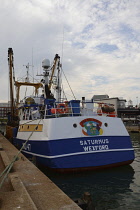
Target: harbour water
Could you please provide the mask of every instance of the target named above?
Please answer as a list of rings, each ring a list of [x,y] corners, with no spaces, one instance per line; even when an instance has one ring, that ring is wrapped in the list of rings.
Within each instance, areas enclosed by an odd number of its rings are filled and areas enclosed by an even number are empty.
[[[132,164],[128,166],[124,166],[111,169],[102,170],[102,171],[83,172],[78,173],[64,174],[53,173],[46,170],[44,172],[54,183],[66,193],[69,197],[73,199],[82,197],[84,192],[88,192],[91,194],[93,202],[97,210],[109,210],[113,209],[118,210],[140,210],[140,136],[139,132],[134,134],[130,134],[135,152],[135,160]]]
[[[136,133],[131,135],[132,142],[135,152],[135,161],[131,165],[98,171],[93,171],[76,173],[64,174],[54,173],[43,169],[43,172],[61,189],[71,198],[74,199],[82,197],[84,192],[88,192],[91,194],[93,203],[97,210],[109,210],[113,209],[118,210],[140,210],[140,134]],[[2,126],[0,126],[0,130],[4,131],[5,128]]]

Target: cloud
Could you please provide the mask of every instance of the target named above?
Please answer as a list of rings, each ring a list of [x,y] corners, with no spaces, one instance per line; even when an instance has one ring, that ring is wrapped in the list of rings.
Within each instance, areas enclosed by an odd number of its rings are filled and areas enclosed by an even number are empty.
[[[102,43],[104,44],[97,45],[96,48],[100,50],[100,52],[105,53],[110,53],[118,49],[119,48],[115,45],[110,45],[106,43]]]
[[[34,69],[34,76],[37,72],[41,72],[41,61],[47,57],[52,61],[57,52],[61,57],[63,68],[75,94],[77,99],[85,96],[89,99],[95,94],[107,94],[111,97],[120,96],[129,100],[130,98],[136,102],[136,99],[139,95],[139,77],[140,55],[140,29],[139,18],[140,2],[136,0],[119,0],[115,1],[105,0],[70,0],[40,0],[22,0],[18,1],[14,0],[1,0],[0,17],[0,38],[1,42],[0,59],[0,72],[2,76],[0,79],[2,88],[0,89],[1,101],[8,101],[8,94],[1,89],[7,90],[8,84],[8,73],[7,52],[9,47],[13,47],[16,78],[26,74],[25,64],[33,62],[34,67],[29,69],[31,74]],[[68,94],[71,95],[65,80],[64,85]]]

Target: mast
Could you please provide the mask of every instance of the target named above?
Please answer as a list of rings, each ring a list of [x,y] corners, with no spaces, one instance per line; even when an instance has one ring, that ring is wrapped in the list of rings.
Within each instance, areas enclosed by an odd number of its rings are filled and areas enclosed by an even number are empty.
[[[26,77],[24,82],[16,81],[15,80],[16,94],[16,108],[18,108],[20,96],[20,87],[23,86],[31,86],[35,88],[35,95],[38,95],[38,89],[41,87],[43,87],[42,83],[38,82],[36,84],[33,80],[33,82],[30,82],[29,75],[29,66],[33,66],[28,64],[30,63],[26,64],[28,65],[24,65],[22,66],[26,66],[27,71],[26,72]],[[18,114],[18,109],[17,112]]]
[[[56,54],[54,59],[54,63],[53,65],[51,74],[49,84],[49,89],[51,89],[51,86],[53,82],[53,78],[55,74],[55,73],[57,69],[57,80],[56,95],[56,101],[59,102],[60,102],[61,98],[61,88],[60,73],[60,56],[57,54]]]
[[[56,101],[60,101],[59,100],[61,97],[61,86],[59,76],[60,78],[60,57],[57,53],[54,58],[53,65],[50,69],[50,61],[48,59],[44,59],[42,62],[42,65],[44,72],[42,76],[44,76],[44,86],[45,98],[48,99],[53,99],[54,97],[52,93],[51,92],[52,83],[53,85],[54,83],[54,77],[56,77],[56,69],[57,71],[57,79],[56,96]],[[50,72],[51,69],[51,74]],[[37,75],[40,76],[42,75]]]
[[[11,121],[13,121],[14,111],[14,106],[15,108],[14,101],[14,95],[13,84],[14,86],[13,81],[13,69],[14,65],[13,60],[14,62],[13,56],[13,52],[12,48],[9,48],[8,51],[8,58],[9,70],[9,74],[10,88],[10,98],[11,112]]]
[[[52,68],[52,72],[50,78],[49,85],[49,89],[51,89],[52,81],[53,83],[53,78],[55,71],[57,63],[60,63],[60,56],[57,54],[56,54],[54,59],[54,63]]]
[[[57,64],[57,73],[58,73],[57,77],[58,77],[56,91],[56,100],[57,102],[61,102],[61,79],[60,66],[60,56]]]
[[[26,66],[25,64],[27,70],[26,74],[27,72],[27,77],[25,78],[25,82],[29,82],[29,65],[30,67],[29,62]]]

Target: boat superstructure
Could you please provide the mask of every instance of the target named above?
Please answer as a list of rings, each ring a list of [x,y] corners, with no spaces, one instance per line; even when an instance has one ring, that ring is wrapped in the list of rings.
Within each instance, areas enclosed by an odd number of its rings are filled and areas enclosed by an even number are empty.
[[[23,147],[22,151],[26,156],[35,158],[37,163],[44,165],[47,167],[58,170],[82,170],[95,169],[130,164],[134,159],[134,150],[131,143],[130,137],[120,118],[117,118],[113,104],[97,103],[87,100],[83,96],[82,100],[68,100],[65,98],[62,99],[61,70],[60,57],[56,54],[52,65],[50,68],[50,63],[48,59],[45,59],[42,64],[43,70],[43,78],[40,87],[43,88],[43,94],[37,96],[37,91],[34,96],[25,97],[21,104],[17,101],[18,106],[17,106],[19,121],[19,125],[17,135],[14,139],[14,144],[19,148]],[[55,89],[55,94],[52,94],[51,88]]]

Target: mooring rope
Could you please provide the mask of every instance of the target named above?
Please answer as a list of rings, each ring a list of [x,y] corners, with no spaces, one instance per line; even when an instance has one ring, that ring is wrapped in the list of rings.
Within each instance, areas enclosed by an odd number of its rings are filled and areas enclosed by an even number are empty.
[[[20,150],[18,152],[16,156],[15,155],[13,159],[10,163],[4,170],[0,175],[0,179],[5,173],[5,175],[0,183],[0,188],[1,188],[10,171],[13,166],[14,162],[17,160],[18,156],[21,152],[22,150],[25,146],[29,140],[30,138],[33,134],[33,133],[36,129],[42,119],[40,119],[38,123],[35,127],[31,134],[30,134],[28,138],[22,146]]]

